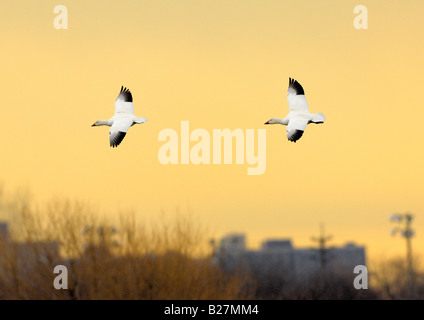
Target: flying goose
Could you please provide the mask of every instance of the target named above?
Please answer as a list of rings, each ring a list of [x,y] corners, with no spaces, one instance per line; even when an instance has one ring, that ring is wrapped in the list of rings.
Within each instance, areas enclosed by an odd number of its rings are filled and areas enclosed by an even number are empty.
[[[287,137],[289,141],[295,142],[301,138],[307,125],[312,122],[316,124],[323,123],[326,119],[322,113],[311,114],[309,111],[303,88],[298,81],[297,81],[289,77],[289,85],[287,93],[287,98],[289,106],[289,114],[284,119],[272,118],[264,124],[281,124],[287,126]]]
[[[147,119],[143,117],[138,117],[134,116],[134,109],[132,95],[129,89],[121,86],[121,90],[115,102],[115,114],[111,119],[107,120],[99,120],[95,122],[92,126],[101,126],[103,125],[110,126],[109,137],[111,147],[117,147],[121,143],[130,127],[135,124],[139,124],[143,123],[147,121]]]

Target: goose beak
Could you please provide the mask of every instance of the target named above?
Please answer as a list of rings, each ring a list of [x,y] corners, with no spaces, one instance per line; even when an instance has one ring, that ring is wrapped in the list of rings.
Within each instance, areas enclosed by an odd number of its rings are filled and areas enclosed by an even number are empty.
[[[268,121],[263,124],[269,124],[269,121]]]
[[[95,126],[95,122],[92,126],[92,127]]]

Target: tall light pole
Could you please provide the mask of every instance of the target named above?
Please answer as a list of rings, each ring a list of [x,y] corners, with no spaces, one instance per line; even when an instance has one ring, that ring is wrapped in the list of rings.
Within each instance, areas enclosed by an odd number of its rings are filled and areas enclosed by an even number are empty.
[[[404,223],[404,228],[396,227],[391,230],[391,234],[394,235],[398,233],[406,239],[407,249],[407,254],[406,258],[407,266],[407,275],[408,279],[409,291],[410,296],[412,296],[414,292],[414,278],[413,263],[412,252],[411,239],[414,235],[414,231],[412,230],[411,226],[413,215],[409,213],[401,214],[396,213],[390,216],[390,220],[399,223]]]

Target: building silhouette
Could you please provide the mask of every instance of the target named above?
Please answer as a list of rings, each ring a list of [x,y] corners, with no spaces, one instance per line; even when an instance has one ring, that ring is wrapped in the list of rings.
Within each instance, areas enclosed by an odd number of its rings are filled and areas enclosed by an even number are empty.
[[[322,248],[295,248],[290,239],[269,239],[264,241],[259,250],[251,250],[246,247],[246,238],[244,234],[230,234],[221,239],[214,253],[214,262],[220,264],[226,271],[233,271],[239,269],[243,269],[248,270],[260,276],[267,276],[283,280],[286,279],[292,282],[304,282],[323,272],[321,260],[322,252]],[[326,274],[330,275],[353,275],[353,270],[356,265],[365,265],[365,247],[359,246],[353,243],[347,243],[343,246],[333,246],[326,248]]]

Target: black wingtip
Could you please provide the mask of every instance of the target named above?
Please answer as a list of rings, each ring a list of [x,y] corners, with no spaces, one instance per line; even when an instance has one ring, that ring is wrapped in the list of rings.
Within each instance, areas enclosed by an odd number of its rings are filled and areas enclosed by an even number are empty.
[[[112,139],[110,139],[110,146],[114,148],[115,147],[116,147],[121,143],[124,138],[126,134],[126,132],[120,132],[120,131],[116,133]]]
[[[289,137],[288,135],[288,140],[294,142],[294,143],[301,138],[304,132],[305,131],[299,130],[295,130]]]
[[[293,78],[290,78],[289,76],[289,88],[291,88],[296,91],[296,95],[303,95],[305,94],[303,88],[298,81]]]
[[[118,99],[120,95],[121,96],[123,100],[123,101],[128,102],[133,102],[132,94],[131,93],[129,89],[123,86],[121,86],[121,89],[119,94],[118,97]]]

